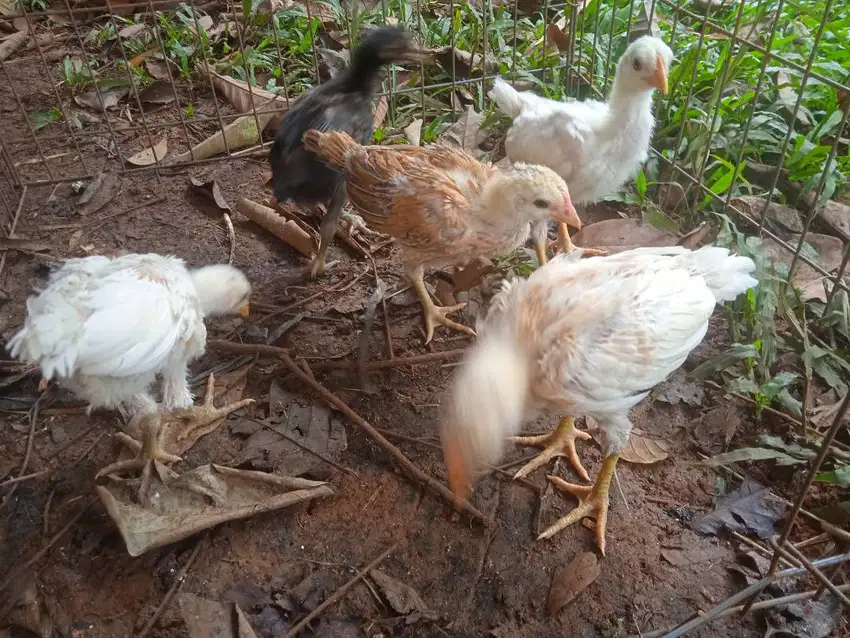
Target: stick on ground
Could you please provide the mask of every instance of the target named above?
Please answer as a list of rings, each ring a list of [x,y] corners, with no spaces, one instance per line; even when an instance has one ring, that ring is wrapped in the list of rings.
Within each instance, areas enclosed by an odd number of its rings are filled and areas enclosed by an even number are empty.
[[[242,344],[220,340],[209,340],[206,345],[212,349],[247,354],[251,353],[272,356],[280,359],[292,374],[318,394],[330,406],[342,413],[380,447],[390,454],[403,471],[411,478],[421,483],[449,504],[470,516],[474,520],[481,523],[487,522],[481,512],[467,502],[458,503],[449,489],[421,470],[397,448],[342,400],[301,369],[289,355],[288,351],[282,348],[258,344]]]

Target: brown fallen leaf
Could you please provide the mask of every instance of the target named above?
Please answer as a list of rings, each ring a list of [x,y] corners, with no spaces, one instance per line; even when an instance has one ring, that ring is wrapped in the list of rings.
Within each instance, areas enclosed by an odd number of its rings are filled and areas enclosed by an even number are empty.
[[[591,552],[581,552],[566,566],[559,566],[554,571],[547,600],[547,612],[553,616],[573,600],[585,589],[597,579],[601,572],[596,555]]]
[[[559,52],[563,52],[568,51],[569,45],[569,37],[567,33],[565,33],[566,18],[561,18],[557,24],[549,24],[546,29],[547,40],[555,45]]]
[[[814,249],[817,255],[812,261],[828,272],[834,272],[840,265],[843,257],[844,245],[841,239],[828,235],[809,232],[806,236],[806,242]],[[813,298],[822,294],[818,289],[819,284],[821,292],[823,288],[821,281],[824,277],[813,268],[798,259],[791,281],[794,286],[808,293],[805,300]],[[766,236],[762,241],[760,247],[770,258],[774,265],[783,264],[789,269],[793,258],[793,253],[770,238]],[[787,241],[795,250],[800,238],[800,234],[793,234]],[[805,255],[806,249],[805,244],[803,250]]]
[[[82,215],[87,215],[95,212],[99,210],[113,199],[118,193],[120,189],[122,181],[121,176],[113,172],[106,172],[100,171],[89,183],[77,202],[78,209],[78,213]]]
[[[259,116],[270,110],[285,110],[293,105],[299,96],[287,98],[283,96],[252,85],[232,77],[219,74],[212,70],[199,65],[198,70],[208,75],[211,79],[216,90],[238,111],[242,113],[252,113],[255,107]],[[267,128],[271,131],[277,131],[284,112],[271,113]]]
[[[475,54],[450,46],[445,46],[429,51],[435,58],[448,74],[453,74],[457,78],[468,78],[474,75],[480,75],[484,60],[481,54]],[[486,73],[496,73],[499,69],[499,61],[491,56],[486,59]]]
[[[241,117],[227,125],[216,133],[195,145],[191,150],[172,158],[172,163],[180,163],[204,159],[249,146],[258,142],[262,133],[275,115],[268,112],[256,115],[252,114]]]
[[[170,104],[176,100],[175,90],[172,84],[165,80],[157,80],[148,86],[139,93],[139,99],[144,103],[160,105]]]
[[[419,146],[421,141],[421,134],[423,122],[421,119],[415,119],[411,124],[406,127],[403,132],[409,144],[413,146]]]
[[[400,614],[406,615],[415,612],[428,612],[428,607],[415,589],[403,582],[391,577],[377,569],[371,569],[369,574],[393,610]]]
[[[170,78],[168,65],[169,63],[164,60],[147,59],[144,63],[149,74],[156,80],[169,80]]]
[[[389,106],[388,101],[385,95],[382,95],[376,105],[373,120],[373,128],[377,128],[382,125],[388,112]]]
[[[677,243],[677,237],[654,227],[643,220],[626,218],[607,220],[585,226],[571,238],[575,246],[599,248],[615,253],[639,247],[654,247],[671,246]]]
[[[681,549],[662,549],[661,554],[662,558],[675,567],[680,567],[709,562],[717,561],[728,556],[729,551],[722,547],[705,547],[707,548]]]
[[[695,228],[679,238],[677,245],[690,249],[696,249],[712,242],[714,236],[718,229],[713,225],[708,222],[702,222]]]
[[[467,151],[480,159],[483,154],[479,149],[479,144],[486,135],[480,130],[483,123],[483,118],[470,104],[466,110],[450,128],[442,135],[441,140],[445,140]]]
[[[130,157],[126,160],[128,163],[136,166],[148,166],[162,161],[166,156],[168,151],[167,138],[164,138],[151,147],[146,148]]]
[[[649,437],[642,430],[634,428],[631,433],[627,447],[620,453],[620,460],[632,463],[643,464],[651,464],[665,460],[669,456],[668,451],[671,443],[665,439]],[[596,442],[602,445],[600,440],[601,428],[597,421],[591,417],[586,417],[588,431]]]
[[[96,488],[99,498],[118,529],[131,556],[136,557],[152,549],[180,541],[206,529],[225,522],[243,519],[265,512],[270,512],[313,499],[331,496],[335,493],[327,483],[209,464],[198,467],[165,483],[154,471],[151,481],[151,493],[156,495],[156,508],[145,508],[136,503],[137,481],[113,480]]]
[[[224,603],[202,598],[192,593],[182,593],[177,596],[177,602],[183,619],[186,624],[190,638],[256,638],[256,634],[248,622],[238,604],[234,603]]]
[[[494,263],[486,258],[479,258],[460,269],[455,270],[452,277],[453,283],[453,292],[456,293],[470,290],[481,282],[484,277],[495,269]]]
[[[211,201],[222,211],[231,212],[231,208],[221,192],[219,185],[215,180],[210,180],[204,181],[190,175],[190,181],[193,191],[199,195]]]
[[[82,94],[74,96],[74,101],[79,105],[90,109],[96,112],[101,113],[118,105],[122,100],[128,96],[130,91],[129,87],[115,87],[110,89],[100,90],[100,96],[96,90],[92,90]]]

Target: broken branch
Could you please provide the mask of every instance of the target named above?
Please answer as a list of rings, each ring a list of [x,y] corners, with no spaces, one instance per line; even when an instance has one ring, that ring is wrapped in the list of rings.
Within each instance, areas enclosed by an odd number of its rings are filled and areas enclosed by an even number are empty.
[[[241,197],[237,202],[237,210],[252,221],[277,237],[306,257],[311,259],[315,251],[314,240],[292,220],[288,220],[279,214],[273,209]]]
[[[409,477],[420,482],[449,504],[470,516],[474,520],[482,523],[486,522],[482,513],[467,502],[458,503],[450,491],[443,485],[421,470],[371,425],[361,417],[341,399],[301,369],[291,357],[286,349],[258,344],[241,344],[220,340],[211,340],[206,344],[212,349],[248,354],[266,354],[280,359],[292,374],[322,397],[328,405],[342,413],[371,439],[391,456]]]

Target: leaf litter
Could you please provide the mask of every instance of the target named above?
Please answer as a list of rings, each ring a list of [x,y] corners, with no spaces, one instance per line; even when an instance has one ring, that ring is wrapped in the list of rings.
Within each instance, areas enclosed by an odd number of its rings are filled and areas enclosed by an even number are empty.
[[[599,577],[601,570],[595,553],[589,552],[581,552],[566,566],[558,566],[553,574],[547,599],[547,612],[553,616],[572,601],[585,589]]]
[[[785,505],[773,496],[769,488],[763,486],[751,479],[746,479],[738,490],[717,499],[714,510],[692,521],[690,525],[695,531],[705,534],[718,535],[725,531],[733,531],[746,535],[755,535],[762,539],[770,538],[775,532],[775,525],[784,515]]]

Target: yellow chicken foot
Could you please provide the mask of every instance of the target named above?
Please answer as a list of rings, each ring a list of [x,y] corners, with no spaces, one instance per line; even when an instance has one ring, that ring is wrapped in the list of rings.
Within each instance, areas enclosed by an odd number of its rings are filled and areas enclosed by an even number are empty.
[[[244,399],[218,408],[214,407],[215,382],[214,375],[210,374],[207,381],[207,385],[203,404],[199,406],[192,406],[172,413],[173,417],[183,422],[176,439],[178,441],[188,438],[195,430],[199,429],[227,416],[233,412],[254,403],[254,399]]]
[[[564,456],[568,458],[580,478],[586,481],[590,480],[588,473],[582,465],[576,450],[575,444],[576,440],[588,440],[592,437],[587,432],[579,430],[575,427],[575,419],[571,417],[564,417],[554,432],[545,435],[508,437],[510,441],[520,445],[530,445],[544,448],[543,452],[527,463],[514,475],[514,479],[525,477],[554,458]]]
[[[593,486],[586,486],[569,483],[556,476],[547,476],[553,485],[574,495],[579,498],[579,505],[539,535],[538,540],[550,537],[569,526],[588,516],[596,516],[596,536],[597,544],[604,557],[605,553],[606,541],[605,537],[608,511],[609,507],[609,491],[611,482],[619,456],[616,452],[608,456],[604,459],[602,468]]]
[[[535,249],[537,256],[539,265],[542,265],[548,262],[547,247],[547,243],[545,239],[541,241],[534,241]]]
[[[138,500],[143,507],[147,507],[149,500],[150,473],[154,461],[159,461],[163,463],[170,463],[182,461],[180,457],[168,453],[163,450],[160,443],[162,432],[165,428],[161,428],[161,416],[159,412],[145,414],[141,419],[139,425],[141,432],[142,444],[126,434],[120,433],[117,437],[121,441],[137,451],[137,456],[132,459],[115,462],[101,469],[96,475],[96,479],[109,474],[115,474],[135,470],[142,470],[142,480],[138,495]]]
[[[420,271],[411,276],[413,286],[418,296],[423,307],[424,317],[426,332],[426,344],[430,342],[433,337],[435,326],[439,324],[465,333],[474,336],[477,334],[470,328],[461,324],[448,319],[446,315],[458,311],[464,307],[464,303],[443,307],[435,305],[431,299],[426,287]]]
[[[558,223],[558,240],[556,240],[555,245],[564,253],[570,253],[576,249],[570,237],[567,225],[564,223]],[[583,256],[600,256],[609,255],[608,251],[592,248],[583,248]]]

